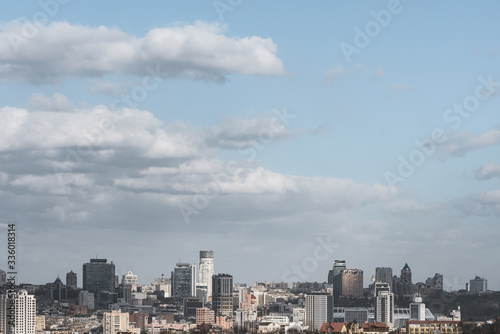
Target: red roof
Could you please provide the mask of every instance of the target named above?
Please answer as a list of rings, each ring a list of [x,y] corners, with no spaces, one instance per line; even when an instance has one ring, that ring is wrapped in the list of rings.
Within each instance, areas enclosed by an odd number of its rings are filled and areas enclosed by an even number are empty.
[[[327,333],[331,327],[332,330],[330,331],[333,333],[341,333],[342,329],[347,325],[344,323],[324,323],[319,331],[320,332]]]
[[[382,323],[380,322],[376,323],[372,323],[364,322],[362,326],[363,329],[387,329],[389,328],[386,323]]]

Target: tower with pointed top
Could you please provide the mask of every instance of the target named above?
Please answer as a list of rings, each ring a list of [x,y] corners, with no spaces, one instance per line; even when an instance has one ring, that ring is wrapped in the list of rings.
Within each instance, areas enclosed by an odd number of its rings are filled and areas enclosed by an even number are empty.
[[[412,273],[410,268],[406,262],[405,265],[401,271],[401,273],[400,278],[405,281],[409,283],[412,283]]]

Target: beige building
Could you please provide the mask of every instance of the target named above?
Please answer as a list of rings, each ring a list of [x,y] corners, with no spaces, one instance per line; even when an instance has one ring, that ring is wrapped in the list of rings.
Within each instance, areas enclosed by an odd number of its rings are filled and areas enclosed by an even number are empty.
[[[215,312],[212,310],[208,308],[197,308],[196,311],[196,324],[199,325],[203,324],[203,323],[212,325],[215,324]]]
[[[458,321],[428,321],[409,320],[407,323],[407,334],[435,333],[458,334],[462,334],[462,322]]]
[[[123,313],[120,311],[114,310],[112,311],[103,313],[103,334],[115,334],[119,332],[127,332],[130,330],[129,325],[129,313]]]

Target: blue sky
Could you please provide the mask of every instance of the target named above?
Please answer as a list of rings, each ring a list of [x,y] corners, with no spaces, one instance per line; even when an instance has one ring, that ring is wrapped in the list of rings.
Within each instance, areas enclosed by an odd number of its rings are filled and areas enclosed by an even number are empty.
[[[462,286],[477,274],[486,276],[492,289],[500,289],[499,271],[491,266],[490,256],[498,252],[500,201],[499,117],[500,95],[498,2],[492,1],[477,3],[442,1],[299,2],[279,1],[154,1],[146,4],[126,1],[51,1],[3,5],[0,15],[0,126],[6,129],[0,137],[0,190],[1,224],[16,220],[19,231],[20,280],[43,283],[72,270],[80,272],[80,264],[97,254],[114,260],[121,275],[132,269],[143,284],[171,270],[179,257],[196,263],[199,249],[214,249],[217,272],[233,273],[235,281],[280,280],[289,268],[313,255],[318,236],[330,235],[339,248],[307,275],[308,280],[324,281],[334,258],[346,259],[349,267],[364,268],[366,283],[377,266],[391,266],[397,273],[407,261],[419,282],[441,271],[452,287]],[[122,99],[144,91],[144,80],[153,87],[128,109]],[[50,18],[27,36],[27,22],[46,17]],[[434,140],[426,155],[415,142],[427,142]],[[34,278],[40,263],[43,259],[46,274]],[[237,172],[223,172],[230,160],[237,166]],[[147,70],[159,67],[163,74],[153,78]],[[218,192],[202,204],[207,189]],[[90,154],[77,150],[86,139]],[[464,105],[469,111],[453,112],[454,105]],[[186,222],[185,205],[195,211]],[[22,43],[13,46],[12,36],[22,37]],[[459,265],[473,260],[467,273]],[[358,50],[346,57],[345,45]],[[99,133],[89,145],[86,134]],[[213,178],[225,174],[228,179],[218,183]],[[113,126],[103,129],[102,120],[109,120]],[[72,149],[81,153],[75,158],[67,155]],[[69,246],[75,252],[62,259]],[[60,162],[65,169],[53,169]]]

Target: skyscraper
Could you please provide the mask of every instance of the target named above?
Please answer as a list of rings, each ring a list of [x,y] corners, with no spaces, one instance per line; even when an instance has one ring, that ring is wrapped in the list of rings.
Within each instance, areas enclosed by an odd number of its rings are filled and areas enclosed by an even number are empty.
[[[375,314],[376,322],[388,323],[393,324],[394,322],[394,294],[386,291],[380,291],[376,298],[375,309]]]
[[[107,263],[107,259],[91,259],[90,262],[83,265],[83,290],[86,290],[95,294],[100,291],[115,292],[115,266],[111,260],[111,263]]]
[[[335,260],[334,263],[333,268],[331,272],[331,277],[329,274],[329,281],[331,278],[331,283],[329,284],[333,284],[333,294],[335,299],[338,299],[342,294],[342,276],[343,272],[346,268],[346,261],[344,260]]]
[[[212,250],[207,251],[200,251],[199,275],[199,285],[206,286],[207,296],[212,296],[212,277],[214,274],[214,254]]]
[[[333,295],[321,293],[322,294],[310,294],[306,295],[306,308],[305,325],[310,327],[308,328],[314,330],[319,330],[324,322],[333,322],[334,320],[333,313],[334,299]]]
[[[392,268],[388,267],[377,267],[375,270],[375,278],[376,282],[382,282],[387,283],[392,287],[393,274],[392,273]]]
[[[401,271],[401,275],[400,278],[404,281],[409,282],[407,283],[412,283],[412,273],[410,268],[406,262],[405,265]]]
[[[348,298],[359,298],[363,297],[363,271],[359,269],[345,269],[342,273],[342,296]]]
[[[216,319],[219,316],[233,316],[233,279],[232,275],[226,274],[218,274],[212,276],[212,309],[214,310]]]
[[[70,272],[66,274],[66,286],[73,288],[73,289],[77,289],[77,274],[72,271],[70,271]]]
[[[484,278],[479,277],[481,276],[476,276],[475,279],[471,280],[470,281],[470,286],[469,284],[471,294],[478,294],[483,291],[487,291],[487,280]]]
[[[177,305],[182,305],[184,297],[196,297],[196,264],[182,263],[178,262],[176,266],[171,274],[171,284],[172,292],[171,294],[175,301]]]
[[[13,309],[7,295],[0,295],[0,332],[7,334],[36,334],[36,301],[33,295],[29,295],[26,290],[20,290],[16,293]],[[7,314],[12,314],[10,310],[14,310],[14,318],[9,318]],[[9,326],[9,320],[15,320],[15,326]]]

